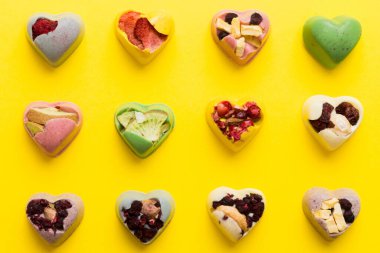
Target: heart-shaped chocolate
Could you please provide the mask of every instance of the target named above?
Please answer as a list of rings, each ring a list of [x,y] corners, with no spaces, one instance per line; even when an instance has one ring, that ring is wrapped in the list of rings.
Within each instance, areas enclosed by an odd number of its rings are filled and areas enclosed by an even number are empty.
[[[250,188],[236,190],[226,187],[219,187],[211,192],[208,198],[207,207],[212,219],[227,237],[234,242],[236,242],[247,235],[256,224],[262,218],[266,203],[265,198],[262,192],[258,190]]]
[[[32,102],[26,109],[24,115],[24,124],[25,128],[34,141],[44,152],[50,156],[57,156],[66,149],[80,131],[82,124],[82,115],[78,106],[70,102],[58,102],[54,103],[40,102]]]
[[[356,192],[351,189],[345,188],[332,191],[324,188],[316,187],[306,192],[303,199],[303,210],[306,216],[315,227],[326,239],[331,240],[336,238],[343,234],[353,223],[356,219],[360,211],[361,206],[359,197]]]
[[[115,117],[115,125],[118,132],[122,138],[128,145],[135,154],[141,158],[146,158],[151,154],[163,143],[173,130],[175,123],[175,119],[174,114],[170,108],[163,104],[159,104],[143,105],[139,103],[132,102],[123,105],[116,110]]]
[[[44,193],[40,193],[32,196],[27,204],[26,213],[29,221],[42,238],[46,240],[50,244],[57,246],[66,240],[75,230],[79,226],[84,214],[84,206],[81,198],[73,194],[68,193],[54,196]]]
[[[361,24],[355,19],[350,17],[342,16],[336,17],[331,20],[317,16],[309,19],[305,24],[303,30],[303,36],[305,47],[314,58],[327,68],[333,68],[344,59],[351,52],[358,42],[361,36]]]
[[[162,11],[146,14],[130,10],[118,16],[116,20],[116,33],[117,37],[123,46],[132,57],[141,64],[146,64],[153,60],[153,58],[161,52],[168,42],[171,37],[174,30],[174,23],[172,18],[166,13]]]
[[[218,99],[211,102],[208,106],[206,112],[206,120],[211,129],[216,135],[227,147],[236,152],[239,151],[257,134],[261,127],[264,115],[260,104],[257,104],[255,100],[251,99],[232,100],[224,100]]]
[[[363,117],[363,108],[360,102],[355,98],[347,96],[338,97],[334,98],[323,95],[316,95],[309,98],[305,103],[303,107],[303,120],[307,128],[318,141],[328,150],[334,150],[341,146],[345,141],[349,139],[359,126]]]
[[[134,191],[128,191],[121,194],[117,201],[116,207],[117,215],[122,224],[143,244],[150,244],[161,234],[170,222],[174,214],[175,206],[174,200],[169,193],[163,190],[155,190],[146,194],[142,192]]]
[[[84,25],[79,15],[71,13],[64,13],[56,15],[53,15],[45,13],[37,13],[30,18],[27,27],[27,37],[31,44],[44,59],[51,65],[55,67],[60,65],[72,54],[82,41],[84,33]]]
[[[217,13],[212,20],[211,27],[212,35],[215,41],[223,50],[223,51],[237,63],[244,66],[254,58],[264,45],[268,37],[270,28],[269,20],[265,14],[256,10],[249,10],[241,12],[230,10],[224,10]]]

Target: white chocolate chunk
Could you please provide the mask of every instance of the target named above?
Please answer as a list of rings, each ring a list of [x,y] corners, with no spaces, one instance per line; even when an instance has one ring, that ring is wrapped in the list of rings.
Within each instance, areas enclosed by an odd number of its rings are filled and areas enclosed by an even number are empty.
[[[326,220],[330,218],[332,213],[331,212],[330,210],[316,210],[318,211],[314,212],[314,216],[317,218],[323,219]]]
[[[242,37],[237,40],[237,46],[235,50],[235,53],[237,57],[242,57],[244,54],[245,46],[246,42],[245,44],[245,39],[246,38]]]
[[[334,123],[335,127],[332,129],[335,134],[339,136],[346,135],[348,135],[352,133],[352,126],[345,116],[339,114],[333,113],[331,116],[330,120]]]
[[[258,48],[260,47],[262,43],[261,40],[256,37],[252,36],[245,36],[245,39],[247,43],[249,43],[255,47]]]
[[[251,36],[258,37],[262,35],[263,34],[263,30],[260,26],[256,25],[241,25],[241,35],[246,36]]]
[[[339,203],[338,203],[334,205],[334,209],[333,216],[337,225],[338,230],[342,232],[343,231],[347,228],[347,225],[343,216],[343,213],[341,207]]]
[[[339,232],[338,228],[333,217],[332,216],[327,220],[326,221],[326,226],[327,230],[330,234],[335,233],[339,233]]]
[[[216,21],[216,27],[221,30],[223,30],[228,33],[231,33],[231,25],[222,20],[223,19],[218,18]]]
[[[140,124],[141,123],[145,121],[145,117],[143,113],[139,112],[135,112],[135,114],[136,122]]]
[[[233,18],[231,24],[231,33],[234,38],[236,38],[236,39],[241,37],[241,32],[240,27],[241,29],[240,25],[241,23],[239,18]]]
[[[336,198],[333,198],[326,200],[322,202],[322,204],[321,209],[325,210],[330,209],[332,209],[337,202],[338,204],[339,200]]]

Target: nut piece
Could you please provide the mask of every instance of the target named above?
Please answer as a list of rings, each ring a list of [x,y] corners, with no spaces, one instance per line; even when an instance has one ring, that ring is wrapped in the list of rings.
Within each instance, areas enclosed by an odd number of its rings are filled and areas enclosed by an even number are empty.
[[[241,35],[246,36],[251,36],[258,37],[262,35],[263,34],[263,30],[260,26],[256,25],[241,25]]]
[[[333,216],[337,225],[338,230],[340,231],[344,231],[347,227],[347,225],[343,216],[343,213],[341,208],[340,203],[338,203],[334,205],[334,207]]]
[[[330,218],[332,213],[331,212],[330,210],[318,210],[314,212],[315,219],[316,218],[318,218],[326,220]]]
[[[241,37],[241,33],[240,26],[241,23],[239,18],[233,18],[231,24],[231,33],[234,38],[236,38],[236,39]]]
[[[156,206],[157,201],[153,199],[142,200],[142,208],[141,213],[145,214],[146,215],[150,218],[156,218],[159,213],[160,213],[161,209],[161,208]]]
[[[344,135],[342,136],[348,135],[352,133],[352,126],[345,116],[338,114],[333,113],[331,116],[331,120],[334,124],[335,125],[333,129],[331,129],[336,135],[340,136]]]
[[[333,217],[332,216],[327,220],[326,221],[326,225],[327,229],[330,234],[335,233],[339,233],[338,227],[337,226]]]
[[[216,22],[216,27],[219,29],[224,31],[228,33],[231,33],[231,25],[227,23],[223,20],[219,18],[218,18]]]
[[[339,200],[336,198],[333,198],[326,200],[322,202],[322,204],[321,209],[326,210],[334,208],[334,205],[337,203],[339,203]]]
[[[237,46],[235,52],[236,56],[238,57],[242,57],[244,54],[245,46],[246,42],[245,44],[245,39],[246,38],[242,37],[237,40]]]
[[[56,216],[57,213],[55,209],[49,206],[44,209],[44,214],[45,218],[51,221],[55,220]]]
[[[248,229],[248,225],[246,219],[246,217],[238,211],[235,207],[229,206],[222,206],[224,205],[220,206],[215,210],[221,211],[228,217],[234,220],[245,233]]]

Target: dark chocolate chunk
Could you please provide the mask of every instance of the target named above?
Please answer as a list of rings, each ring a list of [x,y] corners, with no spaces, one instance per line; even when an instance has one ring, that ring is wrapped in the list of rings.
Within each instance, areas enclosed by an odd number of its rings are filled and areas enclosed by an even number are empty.
[[[262,21],[263,19],[261,15],[257,13],[255,13],[251,15],[250,24],[251,25],[259,25]]]
[[[359,114],[359,110],[355,108],[352,104],[347,102],[343,102],[336,107],[336,113],[345,116],[350,123],[352,125],[356,125],[358,121],[360,116]]]
[[[327,128],[332,128],[335,126],[330,120],[331,114],[334,108],[331,104],[327,103],[325,103],[323,104],[322,113],[319,119],[315,120],[309,120],[310,123],[315,131],[319,133],[321,131]]]
[[[350,210],[347,211],[347,209],[344,213],[344,218],[347,224],[348,223],[353,223],[355,219],[355,217],[352,211]]]
[[[227,13],[225,17],[225,22],[229,24],[231,24],[232,20],[237,17],[238,17],[238,15],[234,13]]]

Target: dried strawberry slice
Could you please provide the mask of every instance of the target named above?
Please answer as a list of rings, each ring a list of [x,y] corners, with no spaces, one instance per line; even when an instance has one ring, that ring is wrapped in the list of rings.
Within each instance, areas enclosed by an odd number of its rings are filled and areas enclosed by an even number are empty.
[[[144,48],[142,43],[139,39],[135,37],[134,32],[137,20],[140,18],[141,14],[137,12],[130,11],[121,16],[119,20],[119,28],[126,33],[129,41],[134,45],[141,49],[143,49]]]
[[[148,48],[152,52],[159,48],[162,43],[166,40],[167,36],[158,32],[150,23],[147,18],[141,18],[137,20],[134,30],[134,36],[142,42],[143,46],[144,49]]]
[[[34,41],[38,36],[39,36],[43,34],[47,34],[50,32],[54,31],[58,25],[58,21],[54,21],[46,18],[38,18],[32,27],[32,37]]]

